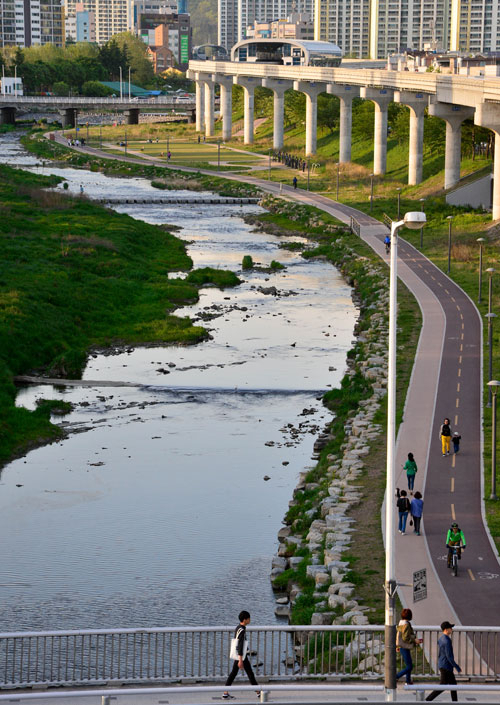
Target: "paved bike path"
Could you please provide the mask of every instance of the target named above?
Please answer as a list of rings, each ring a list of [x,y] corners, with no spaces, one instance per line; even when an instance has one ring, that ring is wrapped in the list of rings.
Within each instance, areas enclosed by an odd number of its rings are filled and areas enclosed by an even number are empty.
[[[403,422],[399,429],[396,456],[397,469],[402,466],[409,451],[414,452],[419,468],[414,489],[424,490],[423,536],[396,536],[396,567],[398,582],[410,585],[414,569],[428,568],[428,599],[414,604],[411,587],[401,587],[400,592],[403,603],[413,608],[415,624],[439,624],[444,618],[466,625],[500,625],[500,566],[482,517],[481,406],[482,382],[481,365],[482,333],[479,313],[467,295],[415,248],[400,238],[398,275],[416,297],[423,314],[423,322],[413,371],[407,395]],[[156,166],[205,174],[253,184],[270,193],[318,207],[346,224],[353,217],[361,224],[361,237],[385,260],[382,241],[387,231],[381,223],[368,215],[318,194],[245,175],[237,175],[170,165],[154,160]],[[459,576],[454,579],[449,573],[444,559],[446,532],[453,517],[459,521],[465,533],[469,546],[460,565]],[[453,429],[457,428],[462,436],[462,449],[457,456],[442,457],[438,435],[441,422],[445,415],[451,419]],[[91,148],[83,150],[104,157],[144,164],[145,160],[106,154]],[[401,487],[405,486],[404,472],[400,477]]]

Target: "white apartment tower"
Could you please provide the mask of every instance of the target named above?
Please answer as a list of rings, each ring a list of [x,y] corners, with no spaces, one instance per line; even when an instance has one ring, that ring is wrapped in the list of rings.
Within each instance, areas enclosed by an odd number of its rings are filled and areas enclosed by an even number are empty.
[[[480,0],[315,0],[315,12],[314,17],[315,39],[333,42],[339,46],[346,55],[356,58],[384,59],[391,53],[398,53],[407,49],[444,51],[449,47],[451,2],[476,2]],[[484,0],[491,2],[499,0]]]
[[[218,44],[224,47],[229,51],[234,44],[238,41],[238,0],[218,0]]]
[[[246,37],[247,27],[256,23],[266,23],[286,19],[291,13],[303,13],[312,18],[314,10],[313,4],[314,0],[218,0],[218,44],[230,50],[233,45]]]
[[[464,51],[474,53],[482,53],[500,50],[500,8],[498,0],[451,0],[451,10],[450,51]]]
[[[368,56],[369,50],[370,0],[315,0],[314,23],[314,40],[332,42],[341,48],[344,54],[353,58],[363,58]]]
[[[133,31],[133,22],[134,18],[133,7],[133,0],[83,0],[79,0],[78,4],[83,4],[84,11],[92,12],[95,19],[95,30],[96,42],[101,45],[106,43],[113,35],[127,31]],[[66,15],[73,17],[76,13],[77,0],[66,0]]]

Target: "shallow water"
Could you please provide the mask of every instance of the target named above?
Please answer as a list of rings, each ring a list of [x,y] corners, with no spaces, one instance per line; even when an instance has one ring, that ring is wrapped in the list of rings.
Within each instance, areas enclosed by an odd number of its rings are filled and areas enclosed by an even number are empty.
[[[161,205],[120,206],[116,209],[152,223],[177,223],[196,267],[218,266],[236,271],[244,283],[230,290],[202,289],[198,305],[178,310],[208,327],[213,339],[193,347],[148,347],[90,357],[84,378],[98,383],[86,388],[30,387],[19,392],[18,403],[32,408],[37,397],[60,397],[73,403],[75,409],[63,420],[74,432],[64,441],[34,451],[4,468],[0,480],[0,501],[2,630],[213,624],[231,624],[242,607],[251,610],[254,624],[274,624],[274,600],[269,581],[270,563],[277,546],[276,536],[300,471],[312,464],[311,455],[316,435],[330,417],[322,406],[319,395],[341,381],[356,315],[349,288],[334,269],[323,261],[304,261],[297,254],[279,249],[279,237],[253,232],[240,218],[241,212],[259,211],[258,207]],[[87,195],[157,193],[144,179],[122,180],[82,170],[49,168],[65,176],[74,192],[83,184]],[[241,272],[241,260],[246,253],[263,266],[276,259],[287,267],[279,273]],[[0,140],[0,158],[19,163],[30,160],[19,153],[10,136]],[[107,381],[134,383],[127,387],[103,385]],[[276,286],[276,297],[258,288]]]

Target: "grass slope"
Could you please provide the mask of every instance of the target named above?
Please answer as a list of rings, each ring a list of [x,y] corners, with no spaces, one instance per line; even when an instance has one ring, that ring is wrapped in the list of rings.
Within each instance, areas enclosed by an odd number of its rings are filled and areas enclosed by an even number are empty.
[[[208,282],[231,287],[239,282],[234,273],[211,270],[190,273],[187,280],[171,277],[168,273],[191,269],[192,263],[181,241],[165,230],[105,209],[84,199],[42,189],[58,182],[57,177],[43,177],[0,166],[0,198],[3,214],[0,224],[2,263],[0,279],[0,464],[31,444],[55,438],[59,431],[49,423],[50,409],[43,407],[32,413],[16,407],[12,376],[38,369],[59,377],[78,377],[81,373],[89,347],[148,342],[190,344],[206,339],[208,333],[201,327],[193,326],[189,318],[172,315],[177,306],[198,301],[198,286]]]

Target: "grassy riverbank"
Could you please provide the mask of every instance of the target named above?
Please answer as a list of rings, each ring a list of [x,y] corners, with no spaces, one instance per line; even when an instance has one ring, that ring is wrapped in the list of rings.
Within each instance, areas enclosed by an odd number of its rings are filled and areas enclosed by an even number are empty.
[[[0,166],[0,199],[3,215],[0,225],[2,268],[0,279],[0,464],[31,446],[54,439],[60,432],[50,421],[50,409],[45,406],[33,412],[15,407],[13,376],[38,370],[56,377],[80,377],[89,347],[108,347],[149,342],[191,344],[207,339],[207,330],[192,324],[189,318],[173,314],[177,307],[198,301],[198,286],[210,282],[223,287],[236,285],[239,281],[233,273],[222,270],[195,270],[184,280],[168,274],[172,272],[191,270],[192,263],[182,242],[164,229],[100,207],[83,198],[42,190],[59,182],[58,177],[43,177]]]
[[[355,332],[361,336],[370,327],[370,319],[379,290],[388,286],[388,271],[380,259],[363,241],[354,237],[328,215],[314,208],[274,200],[278,204],[270,213],[251,217],[251,222],[257,223],[265,230],[290,236],[299,234],[308,238],[310,243],[303,248],[303,257],[324,257],[341,270],[354,287],[359,301],[360,310]],[[381,586],[384,580],[384,555],[380,513],[385,489],[385,456],[386,440],[385,433],[370,443],[370,454],[364,457],[364,471],[355,483],[362,495],[361,503],[350,510],[349,515],[356,520],[356,528],[347,554],[341,557],[351,565],[346,580],[354,584],[356,599],[371,610],[368,614],[371,623],[383,621],[384,600]],[[362,337],[348,355],[353,363],[354,375],[345,374],[340,388],[326,393],[323,401],[335,416],[329,430],[332,438],[321,452],[317,465],[308,474],[305,481],[317,486],[294,494],[294,504],[287,513],[287,523],[294,524],[294,532],[306,536],[313,521],[320,517],[319,506],[331,480],[328,472],[329,456],[338,453],[346,440],[345,426],[351,416],[372,393],[371,383],[360,372],[359,364],[365,359],[365,347]],[[413,296],[400,282],[398,294],[398,373],[397,394],[398,424],[401,420],[420,329],[421,312]],[[300,584],[302,593],[292,610],[292,622],[296,624],[310,623],[312,612],[318,612],[314,581],[305,575],[311,556],[305,547],[296,552],[290,545],[290,551],[303,557],[303,562],[294,570],[288,570],[278,578],[277,585],[283,586],[290,582]],[[385,428],[385,398],[376,421]]]

